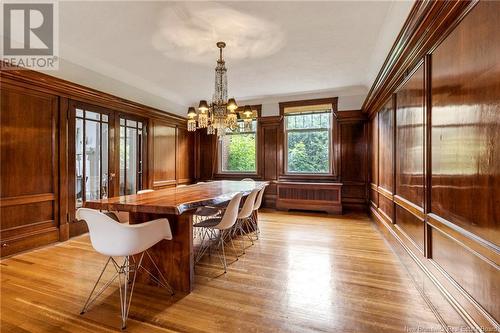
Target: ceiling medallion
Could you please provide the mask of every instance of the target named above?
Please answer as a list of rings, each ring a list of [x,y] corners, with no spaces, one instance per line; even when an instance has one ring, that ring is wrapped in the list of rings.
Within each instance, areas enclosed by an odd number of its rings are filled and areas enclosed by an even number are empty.
[[[187,123],[188,131],[196,131],[196,129],[207,128],[207,134],[216,134],[220,138],[225,135],[227,130],[239,130],[238,122],[238,118],[243,120],[245,130],[251,130],[253,118],[253,112],[250,106],[245,106],[243,112],[237,113],[238,106],[234,98],[227,98],[227,80],[225,62],[223,58],[223,48],[227,45],[221,41],[216,44],[219,49],[219,58],[215,70],[215,91],[210,104],[205,100],[200,100],[198,110],[193,107],[189,107],[188,112],[188,118]]]

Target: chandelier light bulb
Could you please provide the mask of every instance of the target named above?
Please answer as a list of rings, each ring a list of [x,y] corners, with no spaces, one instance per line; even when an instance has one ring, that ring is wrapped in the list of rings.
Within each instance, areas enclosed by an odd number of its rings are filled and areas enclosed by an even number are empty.
[[[189,119],[193,119],[195,118],[197,114],[195,108],[193,107],[189,107],[188,110],[188,114],[187,114]]]

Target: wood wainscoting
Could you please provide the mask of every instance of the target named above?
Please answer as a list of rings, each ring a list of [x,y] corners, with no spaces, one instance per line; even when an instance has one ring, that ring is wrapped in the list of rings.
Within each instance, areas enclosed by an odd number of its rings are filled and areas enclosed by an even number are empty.
[[[399,37],[365,103],[365,112],[370,115],[369,131],[370,145],[370,209],[372,216],[385,234],[404,250],[399,252],[408,257],[418,270],[409,269],[427,297],[438,304],[443,297],[471,328],[479,332],[500,331],[500,296],[498,287],[500,283],[500,36],[500,1],[456,1],[451,2],[417,2],[405,26],[413,32]],[[439,292],[428,292],[432,288]]]
[[[342,183],[313,183],[309,182],[305,183],[293,182],[279,182],[277,185],[277,195],[276,208],[279,210],[301,210],[322,211],[331,214],[342,214]]]
[[[187,132],[184,118],[158,110],[31,70],[7,70],[2,68],[0,77],[1,93],[1,149],[0,228],[1,256],[5,256],[68,238],[86,231],[86,226],[74,220],[75,206],[75,105],[87,107],[92,110],[107,115],[110,143],[108,164],[110,173],[115,175],[109,179],[109,194],[118,193],[120,174],[118,160],[119,140],[111,139],[120,137],[120,117],[141,119],[152,134],[147,135],[146,156],[143,167],[143,187],[156,187],[160,184],[171,186],[181,183],[188,183],[193,181],[193,136]]]

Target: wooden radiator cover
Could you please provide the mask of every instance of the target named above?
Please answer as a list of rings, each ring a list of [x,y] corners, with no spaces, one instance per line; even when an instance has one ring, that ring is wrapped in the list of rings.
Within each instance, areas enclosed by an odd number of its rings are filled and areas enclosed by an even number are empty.
[[[279,210],[288,210],[293,209],[323,211],[332,214],[342,214],[341,194],[342,184],[340,183],[316,183],[294,182],[279,182],[277,185],[277,195],[276,208]]]

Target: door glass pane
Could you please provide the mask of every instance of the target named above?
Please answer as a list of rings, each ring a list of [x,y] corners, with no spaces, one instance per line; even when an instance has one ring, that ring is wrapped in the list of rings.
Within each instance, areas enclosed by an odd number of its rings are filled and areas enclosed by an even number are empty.
[[[108,159],[108,149],[109,145],[108,140],[109,140],[108,123],[101,123],[102,131],[102,143],[101,147],[102,151],[101,159],[102,167],[102,179],[101,198],[107,198],[108,196]]]
[[[125,127],[121,126],[120,127],[120,149],[119,153],[120,157],[120,187],[119,185],[120,191],[120,195],[125,195],[125,178],[126,174],[125,161],[126,152],[125,147]],[[120,123],[121,123],[123,119],[120,119]]]
[[[137,184],[136,185],[137,173],[137,128],[131,128],[127,127],[126,132],[127,130],[126,155],[127,159],[126,160],[126,165],[127,169],[126,178],[127,185],[126,194],[131,194],[136,192]]]
[[[82,117],[83,119],[83,114],[84,114],[83,110],[79,109],[76,109],[76,117]]]
[[[143,132],[142,127],[143,123],[128,119],[121,118],[120,121],[120,145],[120,195],[135,194],[138,190],[142,189],[142,153],[142,138]]]
[[[86,132],[85,139],[85,199],[88,200],[99,199],[100,197],[100,127],[98,122],[86,120],[85,127],[86,125],[85,132]]]
[[[100,114],[95,112],[86,111],[85,116],[86,119],[99,120],[100,120]]]
[[[76,207],[78,208],[82,206],[83,200],[83,120],[76,118],[75,133],[75,179]]]
[[[108,122],[108,116],[104,114],[100,115],[102,116],[102,121],[104,122]]]

